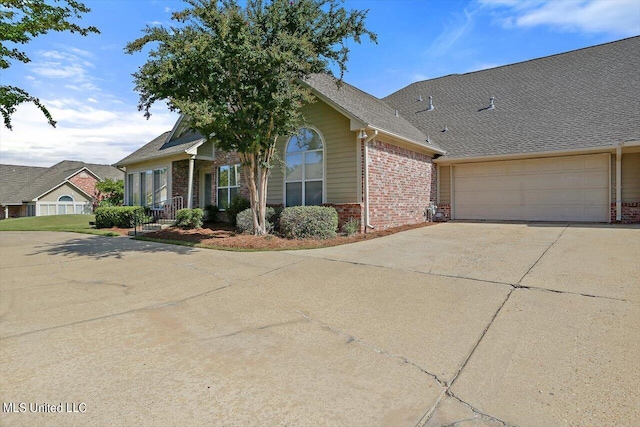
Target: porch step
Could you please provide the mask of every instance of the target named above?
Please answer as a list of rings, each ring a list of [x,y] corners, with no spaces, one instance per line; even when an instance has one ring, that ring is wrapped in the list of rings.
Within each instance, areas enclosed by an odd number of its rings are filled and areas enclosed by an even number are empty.
[[[141,234],[151,232],[167,229],[173,225],[173,221],[168,223],[156,223],[146,224],[140,229],[136,231],[132,230],[128,232],[128,236],[133,236],[137,234]]]

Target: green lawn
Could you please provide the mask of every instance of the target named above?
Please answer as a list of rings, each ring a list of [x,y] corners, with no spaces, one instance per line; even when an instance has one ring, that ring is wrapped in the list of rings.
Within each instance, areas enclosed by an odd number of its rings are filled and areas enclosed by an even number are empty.
[[[0,220],[0,231],[61,231],[76,232],[112,236],[116,236],[119,234],[109,231],[93,229],[89,224],[90,221],[95,221],[95,215],[56,215],[55,216],[25,217]]]

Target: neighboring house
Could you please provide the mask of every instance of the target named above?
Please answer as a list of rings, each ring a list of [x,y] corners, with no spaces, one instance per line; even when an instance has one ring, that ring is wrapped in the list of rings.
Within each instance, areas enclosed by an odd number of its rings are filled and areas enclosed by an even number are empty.
[[[0,218],[70,214],[92,213],[92,205],[95,195],[95,184],[100,180],[109,178],[114,179],[123,179],[124,175],[122,171],[110,165],[90,164],[82,162],[65,160],[49,168],[11,165],[0,165]]]
[[[375,229],[424,221],[428,204],[436,203],[440,219],[611,222],[640,222],[640,36],[620,41],[497,68],[414,83],[381,100],[345,83],[338,88],[332,76],[314,75],[307,81],[318,101],[302,108],[306,122],[298,136],[277,141],[278,156],[284,164],[273,168],[268,187],[269,205],[332,205],[338,210],[341,223],[353,216]],[[181,117],[172,131],[163,134],[116,164],[126,169],[125,201],[129,204],[174,204],[181,200],[187,206],[225,205],[242,188],[237,154],[221,152],[198,135],[187,130]]]

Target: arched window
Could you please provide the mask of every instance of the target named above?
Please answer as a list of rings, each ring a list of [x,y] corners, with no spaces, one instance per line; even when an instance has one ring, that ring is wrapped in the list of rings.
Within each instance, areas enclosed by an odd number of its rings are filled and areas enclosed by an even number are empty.
[[[315,130],[310,128],[302,128],[298,133],[289,139],[286,150],[285,193],[285,200],[286,206],[311,205],[320,205],[323,201],[324,163],[324,146],[321,135]]]
[[[74,204],[73,206],[74,201],[73,197],[69,195],[63,195],[58,198],[57,211],[58,215],[70,214],[74,214]]]

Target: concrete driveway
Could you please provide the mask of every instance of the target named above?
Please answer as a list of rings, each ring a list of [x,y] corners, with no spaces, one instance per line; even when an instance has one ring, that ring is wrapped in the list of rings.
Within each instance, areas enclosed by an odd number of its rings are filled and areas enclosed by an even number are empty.
[[[341,247],[307,251],[263,253],[219,252],[113,238],[62,233],[0,233],[0,396],[2,402],[1,425],[251,425],[456,426],[636,425],[640,415],[640,227],[606,226],[447,223]]]

